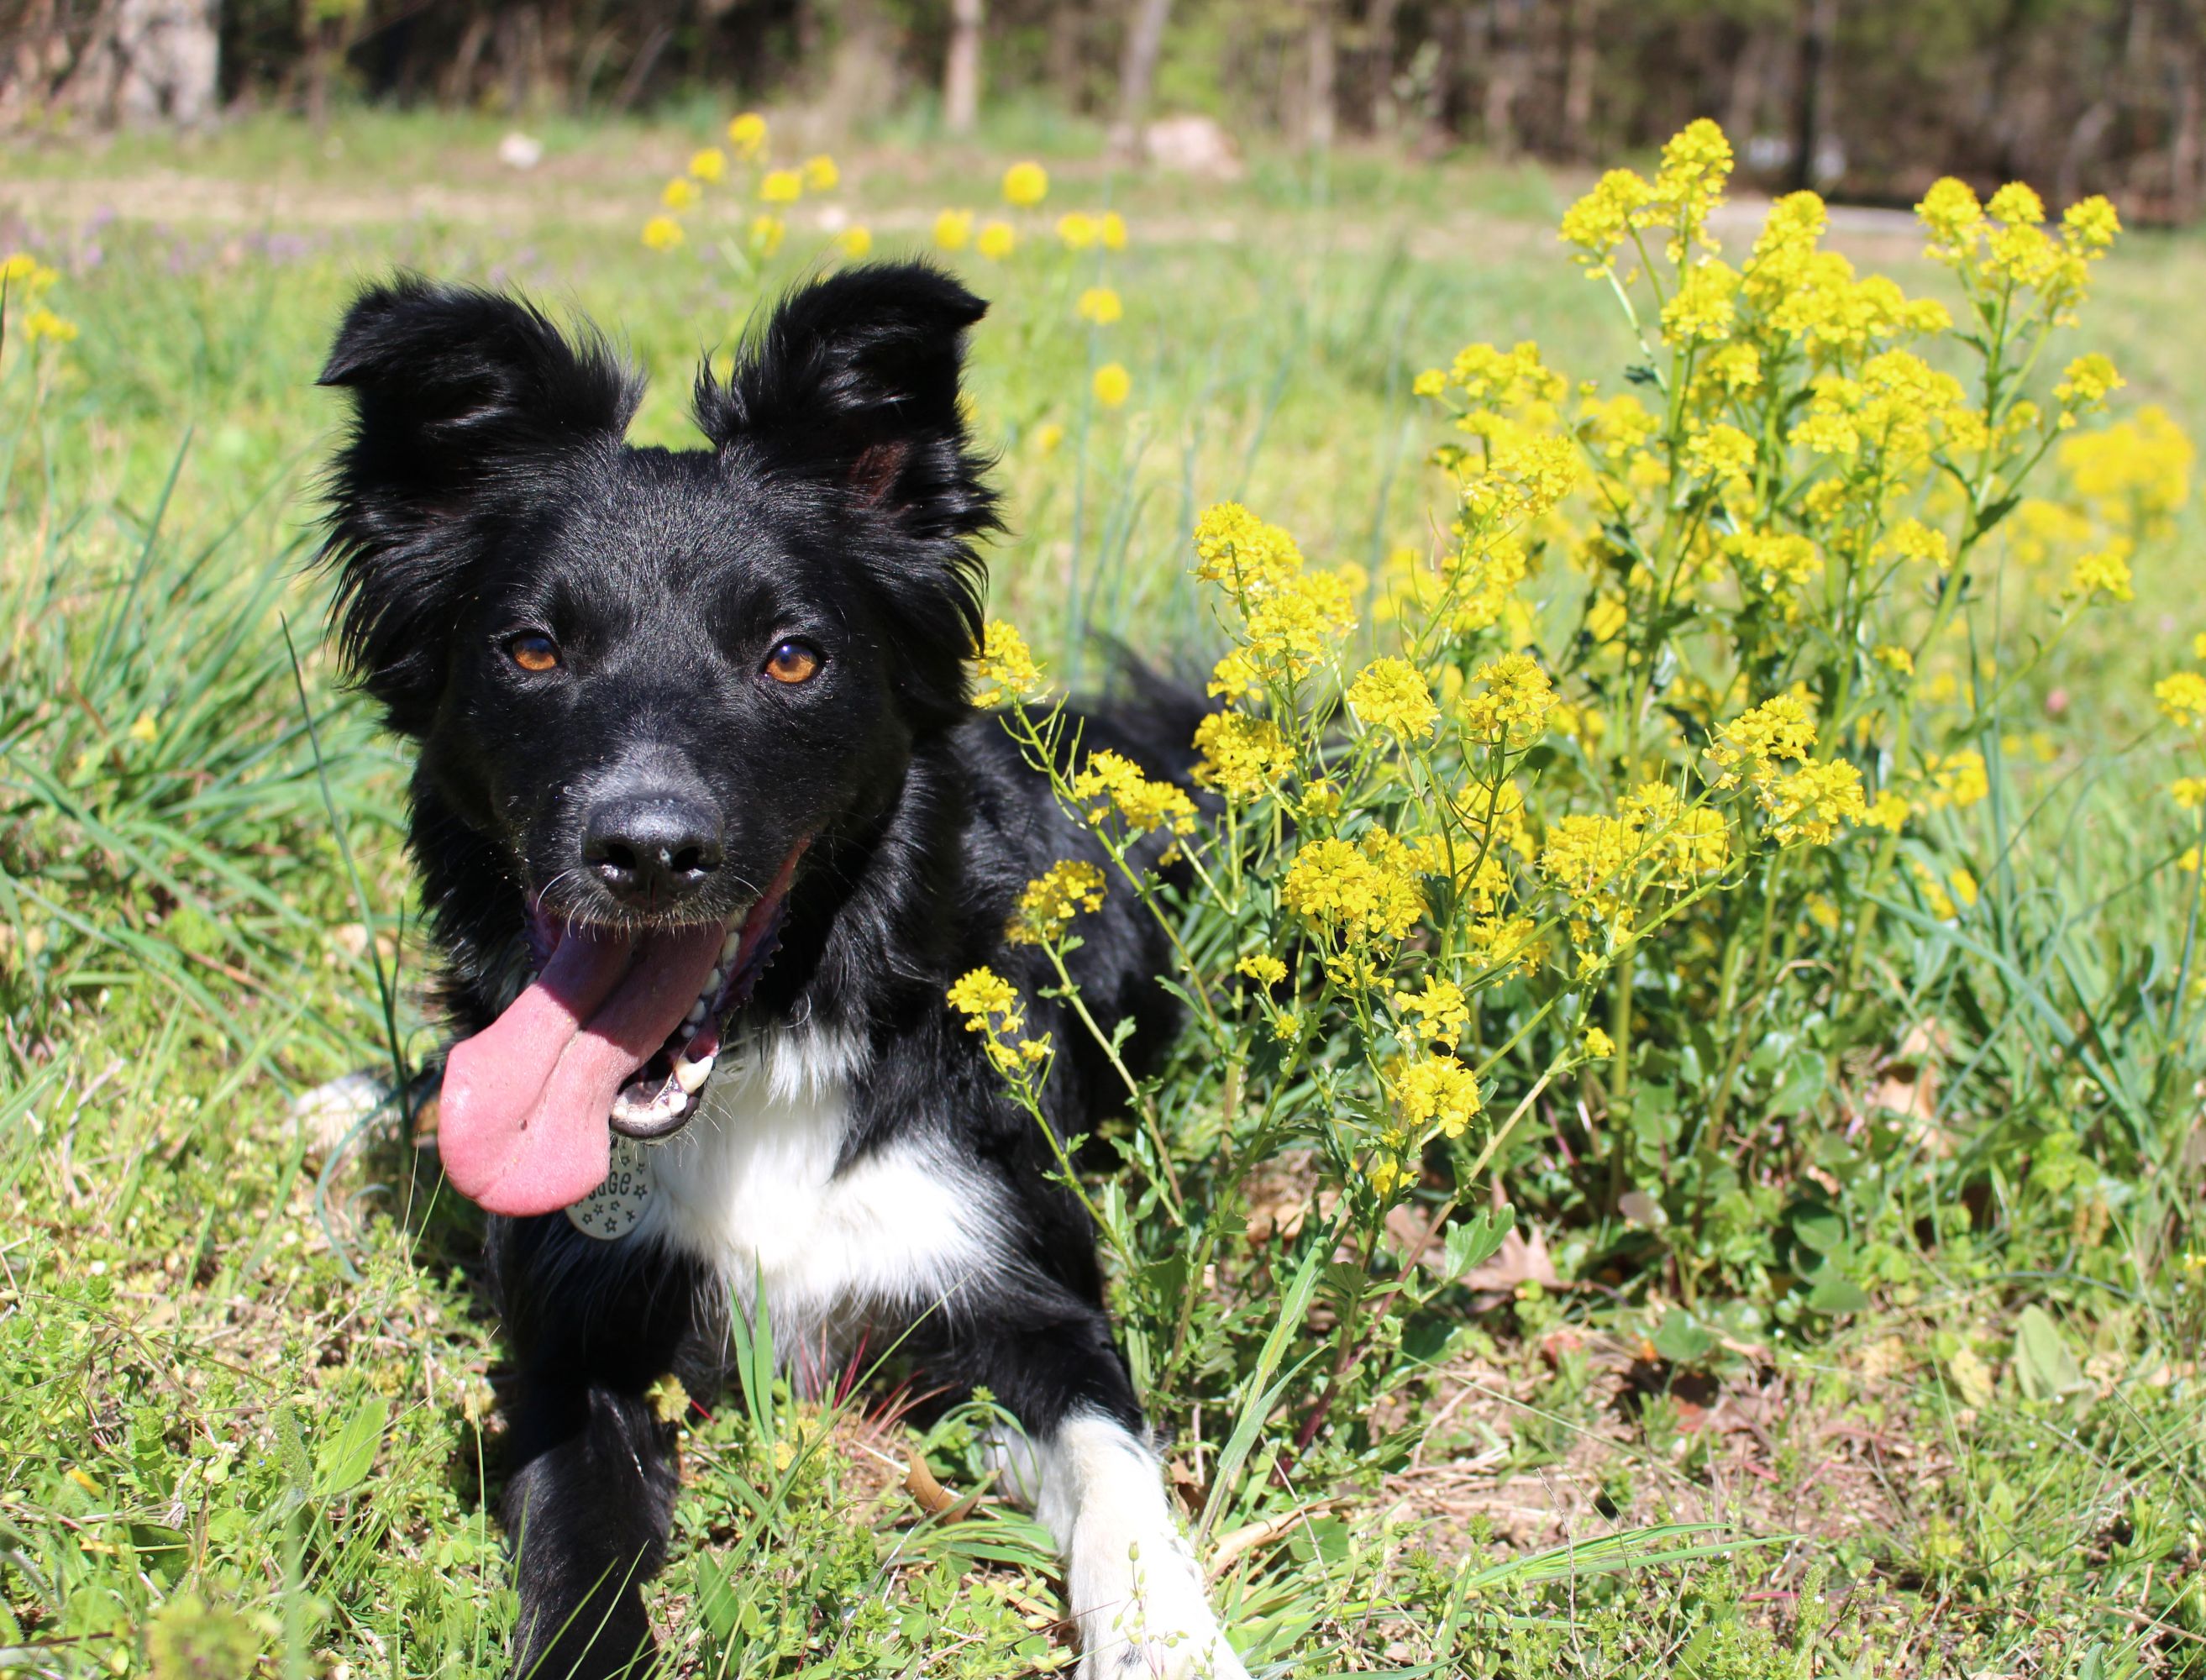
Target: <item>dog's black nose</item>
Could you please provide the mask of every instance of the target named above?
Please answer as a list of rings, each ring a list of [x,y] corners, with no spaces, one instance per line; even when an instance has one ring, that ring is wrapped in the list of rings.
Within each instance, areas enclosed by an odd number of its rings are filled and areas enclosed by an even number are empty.
[[[623,903],[641,908],[665,906],[700,889],[720,866],[723,855],[720,825],[715,813],[693,798],[681,794],[646,792],[623,795],[601,801],[589,813],[583,837],[583,859],[608,890]]]

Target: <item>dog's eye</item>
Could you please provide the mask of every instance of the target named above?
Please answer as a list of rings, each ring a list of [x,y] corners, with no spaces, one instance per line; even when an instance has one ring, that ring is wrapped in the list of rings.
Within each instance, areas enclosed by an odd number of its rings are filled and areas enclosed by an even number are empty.
[[[559,666],[560,657],[557,646],[549,636],[534,632],[517,634],[508,640],[506,649],[513,662],[523,670],[532,673],[547,672]]]
[[[779,682],[793,685],[805,682],[816,674],[822,662],[820,652],[808,642],[793,639],[780,642],[772,650],[766,665],[766,673]]]

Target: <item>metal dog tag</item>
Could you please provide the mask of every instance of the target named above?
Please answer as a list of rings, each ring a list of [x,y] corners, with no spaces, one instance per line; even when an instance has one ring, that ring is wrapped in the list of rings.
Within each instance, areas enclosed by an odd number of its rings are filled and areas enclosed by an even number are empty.
[[[625,1238],[639,1224],[653,1194],[653,1182],[647,1146],[617,1135],[612,1138],[607,1177],[599,1187],[564,1210],[568,1220],[578,1231],[597,1241],[613,1242]]]

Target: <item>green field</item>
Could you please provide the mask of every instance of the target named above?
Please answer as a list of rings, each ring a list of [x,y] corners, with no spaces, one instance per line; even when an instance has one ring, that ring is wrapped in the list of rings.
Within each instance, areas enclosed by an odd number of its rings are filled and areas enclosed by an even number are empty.
[[[644,248],[660,189],[726,114],[678,123],[545,126],[540,164],[510,169],[488,121],[347,115],[324,131],[254,119],[195,141],[12,142],[0,155],[0,241],[57,271],[38,301],[77,328],[68,343],[26,343],[14,301],[0,357],[0,1670],[43,1675],[493,1675],[514,1614],[498,1528],[495,1335],[477,1289],[479,1214],[447,1194],[388,1107],[359,1123],[301,1121],[293,1098],[337,1075],[433,1057],[400,829],[405,759],[343,688],[322,643],[313,486],[337,414],[313,378],[350,288],[396,265],[527,291],[605,325],[653,376],[635,439],[678,444],[698,354],[732,348],[754,305],[863,224],[878,255],[932,249],[938,211],[964,206],[1017,226],[1009,258],[950,257],[995,307],[973,343],[975,424],[999,451],[1011,530],[993,552],[992,613],[1017,621],[1059,679],[1102,670],[1088,631],[1199,675],[1224,641],[1189,568],[1199,510],[1230,498],[1293,532],[1311,562],[1366,569],[1446,539],[1448,488],[1427,460],[1446,426],[1410,384],[1469,342],[1535,340],[1549,366],[1614,393],[1639,348],[1553,234],[1583,182],[1465,158],[1258,156],[1234,183],[1127,176],[1082,131],[1036,115],[966,148],[891,126],[855,148],[777,134],[778,161],[832,148],[842,182],[800,203],[762,272],[731,259],[752,210],[709,183],[680,249]],[[2163,791],[2187,762],[2152,700],[2206,627],[2206,527],[2190,491],[2133,557],[2136,598],[2017,660],[1981,835],[1941,812],[1936,857],[1969,855],[1985,897],[1880,947],[1858,995],[1772,977],[1794,1016],[1691,1064],[1763,1104],[1786,1184],[1734,1206],[1670,1177],[1665,1119],[1606,1077],[1548,1106],[1637,1117],[1641,1211],[1577,1188],[1566,1112],[1537,1117],[1495,1159],[1524,1238],[1377,1327],[1324,1428],[1297,1451],[1354,1291],[1311,1247],[1334,1191],[1302,1141],[1218,1190],[1231,1220],[1207,1284],[1148,1202],[1117,1288],[1192,1510],[1209,1503],[1218,1598],[1256,1674],[2206,1675],[2205,1075],[2188,933],[2198,878],[2173,866],[2195,824]],[[1010,1676],[1071,1668],[1046,1540],[1009,1506],[933,1521],[902,1485],[915,1454],[962,1493],[980,1463],[962,1423],[917,1441],[865,1396],[825,1414],[761,1384],[691,1415],[677,1555],[654,1600],[684,1673]],[[2154,404],[2206,437],[2206,241],[2137,233],[2119,245],[2038,384],[2086,349],[2121,367],[2114,420]],[[1952,294],[1904,220],[1841,217],[1829,244],[1917,293]],[[1819,1291],[1772,1258],[1763,1224],[1827,1254],[1807,1200],[1834,1222],[1853,1293]],[[1121,211],[1126,248],[1063,249],[1058,213]],[[1361,1277],[1387,1280],[1424,1222],[1374,1224]],[[1046,206],[1005,211],[998,178],[1018,156],[1049,164]],[[1326,1293],[1273,1337],[1282,1289],[1304,1260]],[[1084,326],[1075,300],[1107,283],[1124,319]],[[1762,207],[1738,204],[1717,227],[1736,259]],[[1486,1106],[1505,1114],[1531,1081],[1502,1066]],[[1123,407],[1092,395],[1102,363],[1130,374]],[[1814,1037],[1812,1089],[1786,1057]]]

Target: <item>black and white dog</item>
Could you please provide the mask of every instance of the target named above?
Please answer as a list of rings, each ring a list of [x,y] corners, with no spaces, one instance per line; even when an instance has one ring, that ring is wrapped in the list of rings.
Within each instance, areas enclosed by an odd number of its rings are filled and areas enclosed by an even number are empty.
[[[506,1522],[519,1543],[520,1672],[553,1680],[644,1672],[652,1645],[640,1584],[661,1564],[677,1478],[673,1434],[645,1397],[665,1373],[705,1391],[726,1372],[727,1314],[766,1302],[778,1349],[801,1381],[897,1344],[919,1391],[955,1398],[984,1385],[1023,1426],[1004,1457],[1062,1549],[1084,1675],[1242,1676],[1172,1511],[1102,1298],[1093,1231],[1038,1128],[1011,1102],[943,995],[956,976],[984,962],[1024,985],[1034,1028],[1059,1024],[1005,928],[1021,885],[1058,860],[1095,854],[967,692],[994,501],[960,413],[963,339],[986,307],[951,277],[920,264],[854,268],[797,289],[744,346],[726,383],[701,372],[695,414],[712,447],[683,453],[624,444],[640,384],[593,334],[570,339],[523,302],[410,277],[363,291],[342,325],[321,381],[349,393],[353,424],[331,470],[326,557],[337,572],[343,651],[394,729],[420,743],[410,831],[456,1028],[441,1099],[440,1149],[450,1183],[491,1212],[492,1268],[517,1376]],[[1100,1020],[1136,1019],[1134,1046],[1155,1056],[1172,1036],[1157,934],[1122,894],[1083,922],[1075,973]],[[1077,1028],[1061,1029],[1046,1099],[1061,1135],[1094,1132],[1116,1084]],[[1172,774],[1193,719],[1167,731],[1103,712],[1084,719],[1084,742]]]

